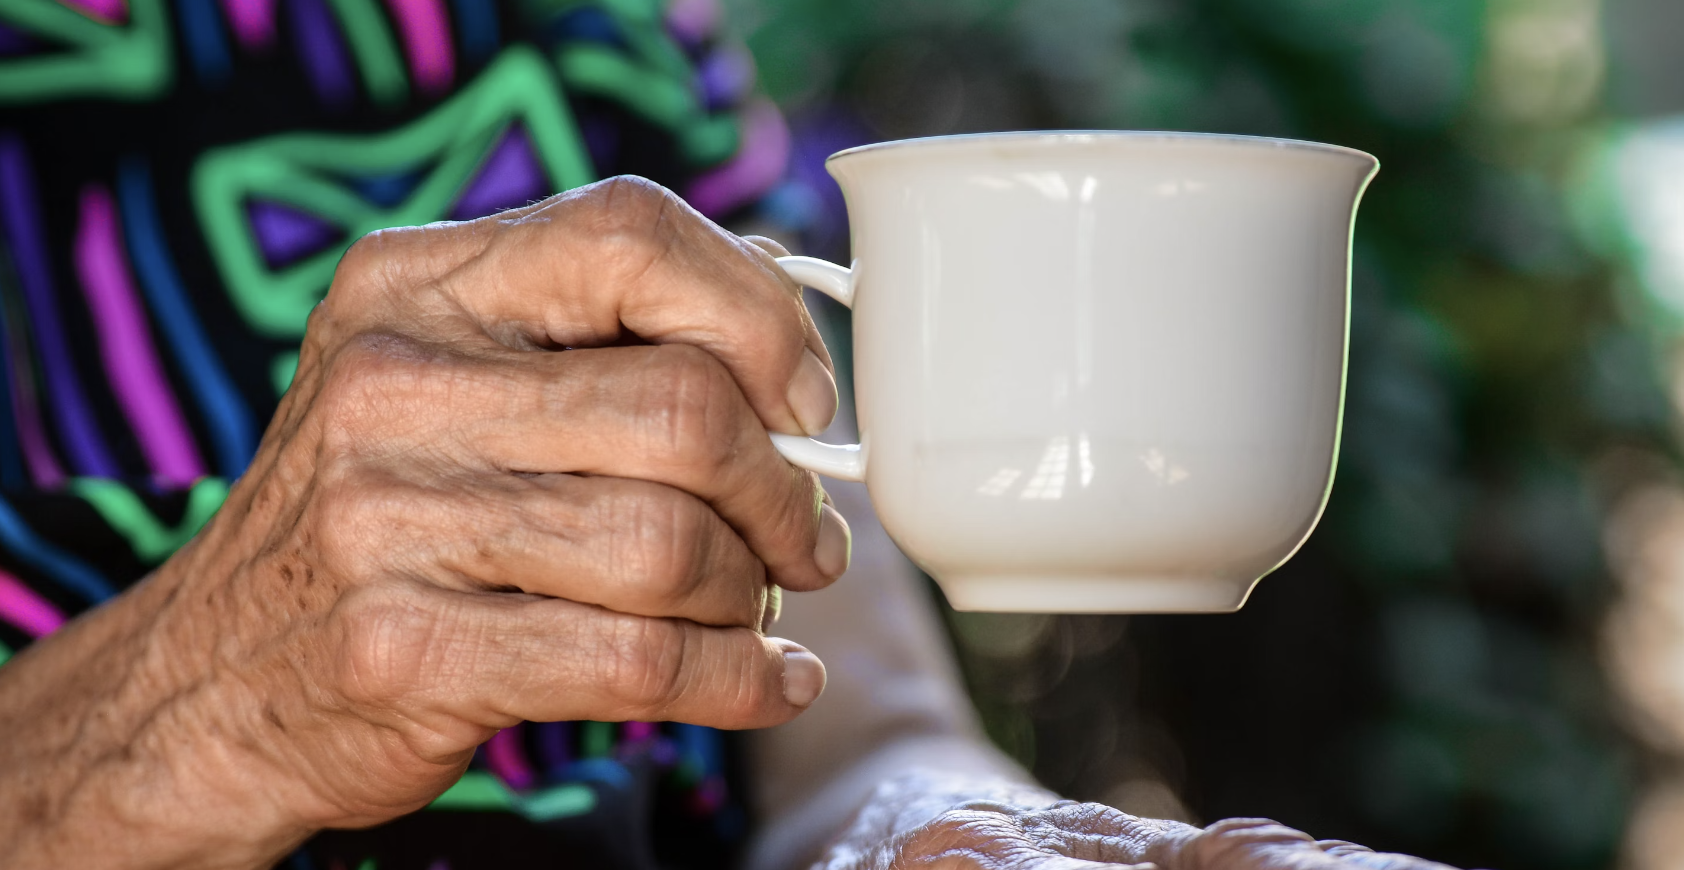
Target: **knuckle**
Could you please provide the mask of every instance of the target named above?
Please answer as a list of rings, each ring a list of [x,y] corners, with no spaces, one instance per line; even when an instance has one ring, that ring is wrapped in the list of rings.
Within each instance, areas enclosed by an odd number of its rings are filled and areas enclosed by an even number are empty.
[[[382,554],[396,552],[404,549],[390,546],[393,533],[408,525],[413,506],[397,486],[357,468],[329,474],[317,493],[314,507],[316,519],[316,545],[320,553],[353,576],[358,576],[372,568],[370,561]]]
[[[333,332],[337,322],[334,311],[325,299],[313,307],[306,319],[306,343],[313,341],[320,343],[325,336]]]
[[[410,258],[405,255],[417,233],[417,227],[394,227],[375,230],[360,237],[348,247],[336,266],[326,301],[330,308],[350,310],[365,307],[366,303],[392,284]]]
[[[617,176],[594,185],[583,201],[591,212],[592,237],[607,264],[618,267],[628,274],[641,274],[666,255],[676,238],[677,228],[674,218],[683,213],[680,201],[671,191],[647,179],[635,176]]]
[[[1255,818],[1232,818],[1213,823],[1191,841],[1188,847],[1191,868],[1216,868],[1232,866],[1241,861],[1247,853],[1260,846],[1290,843],[1314,843],[1309,836],[1272,820]]]
[[[370,299],[378,297],[378,288],[384,283],[392,258],[388,249],[391,238],[391,230],[376,230],[357,239],[346,248],[336,265],[326,295],[312,310],[308,318],[306,333],[320,335],[339,330],[366,317]]]
[[[425,380],[417,363],[430,356],[418,341],[388,333],[364,333],[350,338],[331,355],[319,399],[330,423],[324,435],[330,438],[357,438],[363,434],[363,428],[402,419],[415,390],[424,385]]]
[[[652,445],[658,452],[686,465],[712,467],[722,465],[732,456],[743,425],[744,404],[728,371],[714,356],[694,346],[674,344],[652,348],[650,370],[644,381],[642,419],[647,422]]]
[[[699,588],[709,529],[702,503],[679,492],[655,485],[628,488],[616,496],[608,524],[614,535],[611,575],[623,584],[635,586],[655,604],[670,606],[688,600]]]
[[[1205,829],[1207,834],[1244,840],[1263,839],[1272,840],[1284,837],[1290,839],[1299,839],[1307,837],[1297,831],[1270,819],[1260,818],[1228,818],[1213,823]]]
[[[365,234],[354,241],[340,258],[333,280],[334,285],[356,286],[364,276],[381,271],[388,258],[387,250],[394,235],[391,230],[380,229]]]
[[[327,307],[349,322],[374,322],[376,313],[388,314],[412,310],[418,301],[431,298],[438,289],[449,284],[449,276],[484,250],[495,232],[495,226],[477,222],[440,222],[426,225],[383,228],[365,234],[352,243],[339,258],[325,302]]]
[[[339,692],[352,703],[387,708],[426,691],[429,658],[440,646],[440,621],[410,596],[393,587],[364,587],[350,591],[342,597],[329,618],[340,647],[337,678]]]
[[[670,206],[676,197],[671,191],[649,179],[633,175],[620,175],[606,179],[594,186],[592,200],[601,210],[606,219],[625,222],[634,227],[647,227],[661,211]]]
[[[606,670],[604,683],[614,701],[623,708],[621,712],[634,714],[644,711],[659,711],[668,706],[680,691],[684,667],[686,639],[684,629],[673,621],[616,615],[609,629],[602,662]]]
[[[965,849],[996,838],[1002,833],[999,829],[1004,821],[994,813],[974,808],[959,807],[946,810],[927,822],[915,832],[912,845],[917,853],[924,854],[942,854]]]

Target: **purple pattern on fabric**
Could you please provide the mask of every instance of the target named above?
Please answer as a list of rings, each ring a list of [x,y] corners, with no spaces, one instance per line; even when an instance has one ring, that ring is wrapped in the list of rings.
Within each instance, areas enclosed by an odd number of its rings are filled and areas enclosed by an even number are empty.
[[[625,741],[634,743],[648,740],[656,735],[656,728],[652,723],[637,721],[628,721],[622,724],[622,736]]]
[[[830,154],[877,140],[872,132],[847,112],[831,110],[798,115],[791,119],[792,135],[792,153],[789,170],[789,183],[803,185],[814,197],[817,210],[801,228],[809,245],[819,250],[837,249],[846,250],[848,229],[845,202],[840,188],[825,169],[825,162]]]
[[[667,9],[665,21],[668,32],[681,42],[691,46],[699,45],[717,30],[723,12],[718,0],[673,0]]]
[[[535,724],[537,749],[541,763],[550,777],[559,779],[572,760],[570,744],[572,736],[572,728],[569,723],[561,722]]]
[[[579,130],[591,158],[591,164],[606,175],[608,169],[617,165],[621,132],[618,125],[612,120],[601,115],[592,113],[587,110],[580,113],[578,120]]]
[[[30,38],[26,33],[0,22],[0,57],[16,55],[27,53],[37,46],[36,41]]]
[[[763,198],[760,205],[760,214],[782,227],[804,231],[822,220],[824,204],[822,197],[804,182],[792,180],[778,185]]]
[[[4,570],[0,570],[0,618],[17,627],[32,638],[43,637],[58,629],[65,621],[65,617],[59,610],[22,582]]]
[[[157,353],[150,332],[146,311],[139,299],[119,228],[114,199],[103,185],[86,185],[81,196],[81,212],[74,244],[77,271],[93,320],[108,381],[156,481],[167,488],[186,489],[206,473],[205,467]]]
[[[451,212],[451,218],[457,220],[472,219],[504,209],[523,205],[545,195],[547,185],[545,176],[525,132],[517,126],[511,126],[486,158],[477,174],[463,191]]]
[[[709,217],[717,217],[754,200],[770,189],[783,177],[790,155],[790,136],[781,113],[769,100],[759,99],[744,109],[740,120],[742,146],[735,157],[723,165],[697,178],[684,196],[692,206]]]
[[[291,0],[288,4],[289,19],[295,38],[296,49],[315,92],[324,105],[337,109],[349,106],[356,96],[356,81],[350,58],[336,22],[323,0]]]
[[[517,791],[530,788],[536,784],[537,776],[529,762],[521,742],[526,727],[525,722],[498,732],[484,745],[486,766],[507,785]]]
[[[5,299],[4,348],[6,376],[9,382],[15,424],[20,447],[36,489],[54,491],[63,484],[66,476],[50,445],[40,410],[21,310]]]
[[[22,141],[13,135],[0,136],[0,209],[33,327],[33,337],[40,354],[46,391],[52,396],[51,409],[75,473],[86,476],[120,477],[122,473],[103,440],[76,373],[56,303],[31,171]]]
[[[421,93],[438,96],[449,90],[454,76],[454,56],[450,22],[440,0],[386,0],[387,9],[391,13],[404,44],[413,78]]]
[[[716,110],[734,103],[753,86],[756,71],[752,59],[745,51],[735,47],[725,47],[713,52],[701,61],[697,70],[697,86],[708,109]]]
[[[60,0],[65,4],[100,22],[110,24],[121,24],[127,19],[127,5],[125,0]]]
[[[278,269],[327,247],[343,235],[343,231],[321,218],[279,203],[264,201],[256,201],[248,204],[248,216],[252,232],[265,259],[270,268]]]
[[[229,26],[242,46],[248,49],[262,49],[272,44],[275,33],[275,0],[222,0]]]

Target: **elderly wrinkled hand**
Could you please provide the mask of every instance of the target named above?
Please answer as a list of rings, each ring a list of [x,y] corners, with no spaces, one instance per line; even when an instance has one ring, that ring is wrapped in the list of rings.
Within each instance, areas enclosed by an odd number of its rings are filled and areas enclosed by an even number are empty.
[[[77,866],[240,866],[274,860],[317,828],[373,825],[423,806],[457,779],[481,741],[519,720],[676,720],[727,728],[767,727],[793,718],[823,690],[823,665],[799,645],[763,636],[781,588],[810,591],[834,581],[848,565],[848,530],[813,478],[776,455],[766,430],[812,434],[828,424],[837,404],[830,360],[795,287],[766,251],[711,224],[668,192],[640,179],[616,179],[478,221],[376,232],[351,247],[308,327],[298,371],[251,467],[202,535],[131,593],[18,656],[2,673],[15,714],[1,713],[12,806],[0,797],[0,836],[15,857],[75,856]]]
[[[1061,800],[1035,788],[1016,783],[957,781],[946,776],[913,771],[882,784],[842,837],[832,846],[814,870],[1101,870],[1106,867],[1139,870],[1452,870],[1449,866],[1401,854],[1379,853],[1345,841],[1321,840],[1267,819],[1225,819],[1202,829],[1174,821],[1139,818],[1101,804]]]

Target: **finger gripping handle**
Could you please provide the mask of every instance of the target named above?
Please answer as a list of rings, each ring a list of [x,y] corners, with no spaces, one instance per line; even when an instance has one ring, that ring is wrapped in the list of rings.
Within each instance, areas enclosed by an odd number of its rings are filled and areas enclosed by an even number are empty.
[[[802,468],[837,479],[849,481],[863,481],[865,474],[865,455],[860,444],[834,445],[799,436],[772,434],[771,439],[775,448],[790,462]],[[852,308],[855,288],[853,270],[824,260],[802,256],[778,257],[777,262],[796,283],[818,290],[847,307]]]

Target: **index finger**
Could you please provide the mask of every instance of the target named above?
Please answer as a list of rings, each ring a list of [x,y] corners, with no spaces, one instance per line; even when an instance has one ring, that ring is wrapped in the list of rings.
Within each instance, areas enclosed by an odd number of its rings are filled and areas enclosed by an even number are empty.
[[[540,347],[604,346],[632,335],[652,343],[685,343],[707,350],[726,365],[766,428],[790,434],[817,434],[829,424],[837,409],[833,364],[799,291],[767,251],[719,227],[668,190],[639,177],[617,177],[555,196],[534,206],[485,219],[490,238],[480,254],[451,276],[445,289],[494,337],[512,331]]]

